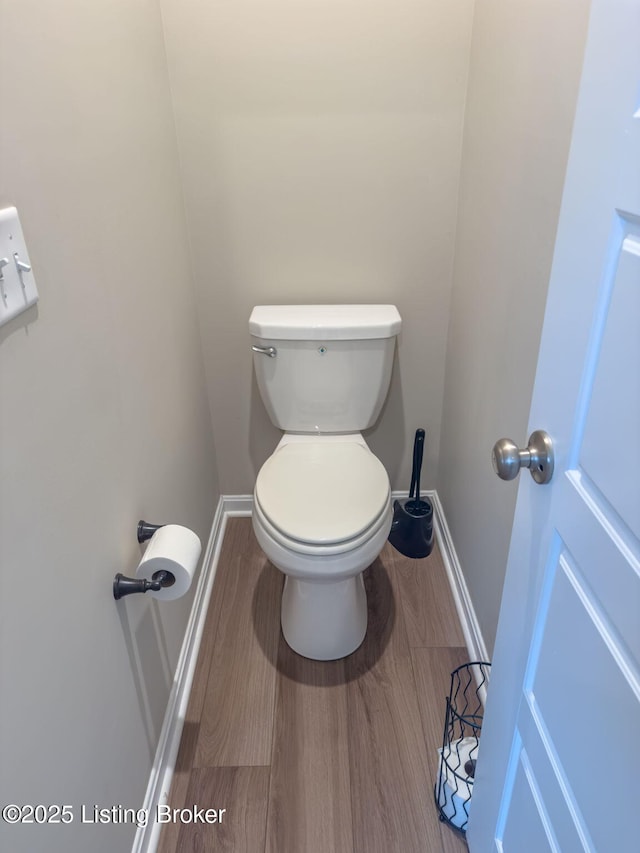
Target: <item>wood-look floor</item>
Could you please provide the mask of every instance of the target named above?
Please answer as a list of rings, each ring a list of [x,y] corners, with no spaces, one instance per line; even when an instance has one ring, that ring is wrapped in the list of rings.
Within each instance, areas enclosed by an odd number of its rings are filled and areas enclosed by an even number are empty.
[[[248,517],[228,521],[197,666],[170,797],[171,806],[227,809],[219,825],[166,824],[162,832],[158,853],[204,853],[211,850],[238,853],[456,853],[467,850],[464,841],[437,818],[433,790],[451,670],[468,659],[463,637],[439,552],[423,560],[406,560],[389,545],[365,574],[369,611],[368,631],[363,645],[347,659],[331,662],[310,661],[295,654],[281,636],[279,611],[283,577],[267,560],[257,546]]]

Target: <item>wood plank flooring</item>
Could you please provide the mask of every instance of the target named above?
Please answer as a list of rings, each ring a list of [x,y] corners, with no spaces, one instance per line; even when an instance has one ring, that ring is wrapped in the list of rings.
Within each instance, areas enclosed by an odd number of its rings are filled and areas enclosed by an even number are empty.
[[[170,797],[170,806],[227,809],[220,824],[166,824],[161,835],[158,853],[192,853],[210,851],[246,853],[463,853],[465,841],[439,821],[432,798],[451,670],[468,658],[439,551],[422,560],[406,560],[389,545],[365,574],[369,611],[368,633],[360,649],[343,661],[317,662],[300,657],[287,646],[280,632],[280,601],[283,577],[263,556],[253,536],[250,518],[233,518],[228,522],[198,661]]]

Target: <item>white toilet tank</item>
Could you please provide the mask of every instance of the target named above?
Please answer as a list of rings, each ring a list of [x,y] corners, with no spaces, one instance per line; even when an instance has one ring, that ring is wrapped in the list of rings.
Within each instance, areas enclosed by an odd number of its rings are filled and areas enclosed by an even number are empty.
[[[249,322],[255,371],[260,392],[273,424],[288,432],[329,434],[359,432],[373,425],[377,419],[388,391],[396,337],[401,328],[401,316],[394,305],[282,305],[254,307]]]

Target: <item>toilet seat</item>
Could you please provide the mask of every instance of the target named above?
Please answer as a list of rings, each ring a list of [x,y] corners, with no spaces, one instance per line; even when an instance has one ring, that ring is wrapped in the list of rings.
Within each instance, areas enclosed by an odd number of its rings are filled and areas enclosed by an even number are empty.
[[[335,554],[353,549],[376,533],[379,527],[385,523],[390,500],[389,480],[383,465],[364,443],[351,441],[326,441],[320,440],[280,445],[263,465],[258,475],[254,492],[255,508],[262,524],[272,537],[286,548],[305,554]]]
[[[257,523],[272,541],[298,557],[319,557],[324,558],[343,555],[360,547],[375,538],[379,531],[386,526],[390,528],[391,520],[390,503],[370,527],[357,537],[334,545],[311,544],[287,537],[274,527],[262,511],[258,501],[254,499],[254,529]],[[389,530],[387,530],[384,539],[388,534]]]

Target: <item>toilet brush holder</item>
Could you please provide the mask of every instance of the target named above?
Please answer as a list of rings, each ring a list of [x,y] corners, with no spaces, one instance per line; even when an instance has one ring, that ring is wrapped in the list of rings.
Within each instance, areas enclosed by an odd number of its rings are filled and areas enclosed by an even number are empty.
[[[388,538],[392,546],[403,555],[416,560],[430,555],[434,545],[433,509],[430,502],[420,498],[420,479],[424,447],[425,429],[419,428],[415,434],[413,454],[412,476],[408,500],[394,501],[392,526]]]

